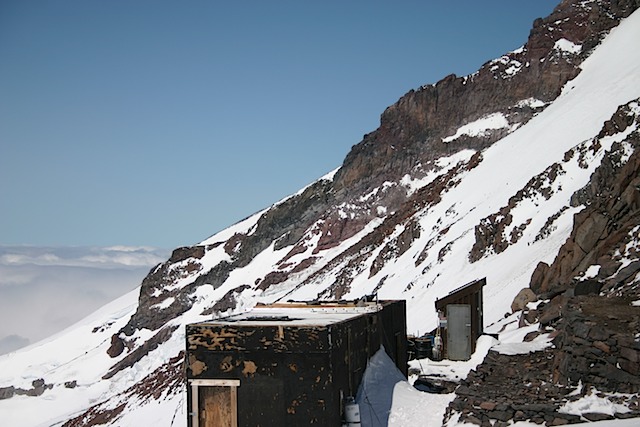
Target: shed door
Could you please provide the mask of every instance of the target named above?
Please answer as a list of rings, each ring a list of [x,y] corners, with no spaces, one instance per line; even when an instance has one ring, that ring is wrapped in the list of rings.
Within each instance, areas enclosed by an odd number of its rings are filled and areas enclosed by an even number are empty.
[[[237,427],[236,387],[212,386],[208,387],[199,387],[199,402],[198,406],[200,410],[199,419],[199,425],[202,427]]]
[[[237,389],[241,382],[236,379],[190,379],[188,382],[190,386],[190,427],[237,427],[238,423],[237,410]]]
[[[471,306],[467,304],[449,304],[447,307],[447,357],[451,360],[469,360],[471,355]]]

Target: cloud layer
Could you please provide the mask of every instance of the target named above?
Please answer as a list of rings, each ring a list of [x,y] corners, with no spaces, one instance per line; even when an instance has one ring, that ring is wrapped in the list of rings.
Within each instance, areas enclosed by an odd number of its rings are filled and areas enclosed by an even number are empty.
[[[0,246],[0,355],[9,352],[52,335],[71,325],[105,304],[138,286],[151,267],[167,259],[169,251],[145,247],[56,247]]]

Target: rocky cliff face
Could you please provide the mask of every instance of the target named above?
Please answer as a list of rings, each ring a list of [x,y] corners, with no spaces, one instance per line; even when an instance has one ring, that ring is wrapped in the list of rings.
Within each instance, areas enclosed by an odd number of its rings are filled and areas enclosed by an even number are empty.
[[[521,125],[531,118],[542,105],[555,99],[566,82],[579,74],[579,66],[608,30],[638,7],[636,1],[614,2],[588,2],[584,4],[572,1],[562,1],[550,16],[536,20],[527,42],[523,47],[485,64],[473,75],[462,77],[450,75],[433,85],[427,85],[406,94],[382,114],[380,127],[368,135],[350,151],[336,177],[336,188],[357,193],[364,187],[375,187],[385,181],[396,181],[420,164],[425,165],[437,158],[465,148],[484,148],[505,135],[505,130],[500,130],[479,136],[468,136],[456,139],[453,143],[446,143],[441,140],[454,133],[460,126],[499,111],[506,115],[510,126]],[[578,50],[563,50],[559,40],[565,40],[582,48]],[[528,99],[539,100],[537,104],[520,102]]]
[[[573,229],[570,236],[551,265],[540,263],[533,275],[530,287],[537,292],[561,292],[572,287],[586,275],[605,284],[603,291],[612,294],[630,294],[639,295],[635,285],[636,274],[640,268],[636,243],[639,235],[640,213],[640,153],[638,149],[640,138],[637,129],[639,99],[622,106],[606,124],[592,144],[598,145],[602,139],[616,135],[629,133],[625,140],[615,143],[609,156],[604,159],[586,186],[574,194],[571,205],[586,205],[585,209],[575,215]],[[586,272],[590,267],[598,265],[597,270]]]
[[[397,212],[394,218],[386,221],[385,230],[397,226],[400,217],[409,218],[415,202],[425,205],[451,183],[440,182],[416,195],[408,195],[407,188],[397,184],[405,175],[416,181],[434,171],[436,159],[469,149],[482,150],[526,122],[559,95],[563,86],[580,72],[579,65],[612,27],[638,7],[637,0],[590,2],[562,1],[550,16],[536,20],[526,44],[521,48],[483,65],[478,72],[464,77],[450,75],[433,85],[426,85],[405,95],[382,114],[380,127],[354,146],[331,181],[320,180],[303,191],[266,211],[259,219],[251,233],[235,235],[224,244],[231,261],[216,266],[193,284],[209,283],[216,287],[223,283],[233,269],[245,266],[272,243],[278,249],[293,245],[292,253],[302,251],[309,232],[321,236],[316,251],[333,247],[359,233],[383,211]],[[160,270],[153,272],[143,283],[138,312],[122,332],[127,336],[136,328],[157,329],[170,318],[185,311],[190,303],[184,297],[176,299],[167,313],[159,317],[152,308],[156,300],[172,295],[149,296],[181,272],[198,271],[198,255],[187,259],[177,259],[175,254]],[[447,143],[442,140],[454,134],[459,127],[495,113],[502,113],[509,124],[477,134],[465,134]],[[260,280],[263,290],[274,284],[283,282],[292,273],[283,268]],[[308,257],[297,269],[315,264],[314,257]],[[384,240],[386,231],[378,230],[377,244]],[[487,245],[479,235],[477,252]],[[325,296],[340,297],[344,291],[339,291]],[[201,256],[205,248],[191,248]],[[170,267],[179,262],[186,263],[184,267]],[[562,42],[578,48],[566,49]],[[376,192],[365,199],[362,194]]]

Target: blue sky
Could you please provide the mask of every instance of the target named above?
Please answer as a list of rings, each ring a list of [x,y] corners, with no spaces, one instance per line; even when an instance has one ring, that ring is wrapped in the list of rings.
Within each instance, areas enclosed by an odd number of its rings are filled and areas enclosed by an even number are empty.
[[[550,14],[557,1],[432,2],[428,1],[238,1],[39,1],[5,0],[0,3],[0,227],[0,244],[51,245],[143,245],[167,248],[193,244],[292,193],[340,165],[353,144],[378,126],[381,112],[409,90],[436,81],[449,74],[468,75],[487,61],[524,44],[534,19]]]

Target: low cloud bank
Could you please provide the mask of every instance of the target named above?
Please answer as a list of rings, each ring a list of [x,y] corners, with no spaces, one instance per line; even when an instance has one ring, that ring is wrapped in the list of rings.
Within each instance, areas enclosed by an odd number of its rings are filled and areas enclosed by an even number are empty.
[[[0,340],[0,354],[5,354],[16,350],[26,346],[30,344],[30,339],[14,334],[6,336]]]
[[[114,246],[110,247],[46,247],[24,246],[0,246],[0,265],[9,266],[29,265],[48,266],[92,267],[105,268],[144,267],[152,266],[166,259],[168,251],[149,247]]]
[[[169,250],[144,247],[58,247],[0,246],[0,354],[11,352],[52,335],[75,323],[102,306],[138,286],[152,267],[168,258]]]

